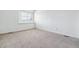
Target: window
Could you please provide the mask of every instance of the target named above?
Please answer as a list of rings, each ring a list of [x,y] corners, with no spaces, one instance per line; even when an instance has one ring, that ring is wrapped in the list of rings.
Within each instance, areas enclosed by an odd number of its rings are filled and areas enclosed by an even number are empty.
[[[33,23],[33,12],[29,12],[21,11],[19,13],[19,23]]]

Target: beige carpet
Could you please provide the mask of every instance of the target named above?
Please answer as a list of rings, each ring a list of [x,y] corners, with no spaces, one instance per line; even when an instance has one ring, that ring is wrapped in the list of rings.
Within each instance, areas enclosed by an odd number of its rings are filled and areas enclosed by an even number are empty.
[[[65,37],[62,35],[57,34],[53,33],[40,30],[36,30],[34,29],[32,30],[19,32],[13,33],[8,34],[0,35],[0,47],[3,48],[78,48],[79,46],[79,39],[77,39],[69,37]]]

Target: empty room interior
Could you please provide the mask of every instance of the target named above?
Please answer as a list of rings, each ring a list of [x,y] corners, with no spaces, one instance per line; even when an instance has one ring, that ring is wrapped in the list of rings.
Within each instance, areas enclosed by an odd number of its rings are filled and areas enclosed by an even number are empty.
[[[79,10],[0,10],[0,48],[79,48]]]

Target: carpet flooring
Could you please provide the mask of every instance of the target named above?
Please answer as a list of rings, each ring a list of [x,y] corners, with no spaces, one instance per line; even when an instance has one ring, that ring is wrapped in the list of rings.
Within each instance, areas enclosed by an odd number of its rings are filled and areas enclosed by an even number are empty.
[[[17,32],[13,33],[5,34],[0,35],[0,48],[79,48],[79,39],[74,38],[70,37],[65,37],[62,35],[61,35],[54,33],[49,32],[41,30],[34,29],[32,30]]]

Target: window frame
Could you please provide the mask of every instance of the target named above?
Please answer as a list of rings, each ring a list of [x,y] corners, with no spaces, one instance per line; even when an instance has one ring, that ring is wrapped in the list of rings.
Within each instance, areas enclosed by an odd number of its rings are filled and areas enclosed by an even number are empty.
[[[34,12],[25,11],[19,11],[18,16],[18,23],[21,24],[33,24],[34,22]],[[22,12],[25,13],[30,13],[31,15],[31,20],[26,20],[24,21],[20,18],[22,17],[21,14]]]

